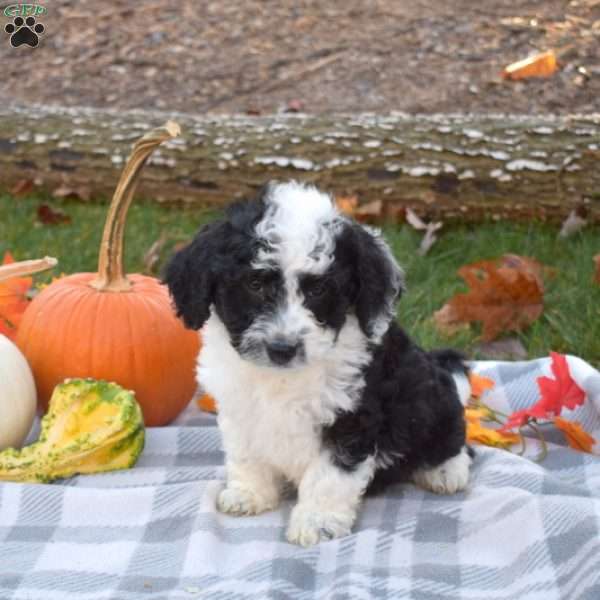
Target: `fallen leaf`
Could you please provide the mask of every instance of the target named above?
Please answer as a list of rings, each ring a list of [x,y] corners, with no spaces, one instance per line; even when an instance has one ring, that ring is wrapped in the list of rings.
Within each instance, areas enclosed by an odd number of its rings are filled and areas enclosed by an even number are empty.
[[[381,219],[383,211],[383,202],[380,200],[376,200],[359,206],[354,210],[353,216],[357,221],[365,223],[372,223],[377,222]]]
[[[559,237],[564,238],[568,237],[580,231],[587,224],[587,220],[581,217],[575,209],[569,213],[567,219],[563,223],[561,229],[559,233]]]
[[[552,413],[558,417],[563,407],[572,410],[584,403],[586,396],[584,391],[571,376],[566,356],[551,351],[551,369],[554,376],[554,379],[545,376],[537,378],[537,383],[541,393],[543,410],[547,413]]]
[[[519,338],[512,336],[489,342],[482,342],[477,344],[472,348],[476,351],[485,359],[504,360],[523,360],[527,358],[527,351],[523,345]]]
[[[423,230],[427,229],[427,225],[425,223],[410,207],[406,207],[405,212],[405,217],[407,222],[415,229],[419,230]]]
[[[344,213],[352,217],[358,205],[358,200],[357,196],[340,196],[336,198],[336,204],[339,210]]]
[[[52,197],[59,199],[65,199],[65,198],[78,200],[89,201],[91,198],[91,189],[85,185],[72,187],[64,184],[56,188],[52,193]]]
[[[505,432],[483,426],[479,420],[475,420],[466,422],[466,439],[468,443],[478,443],[494,447],[507,448],[520,441],[521,439],[520,435]]]
[[[484,392],[495,387],[495,383],[492,379],[479,375],[475,373],[471,372],[469,375],[469,380],[471,388],[471,396],[478,398],[482,396]]]
[[[546,77],[552,76],[556,71],[558,67],[555,53],[551,50],[534,55],[522,60],[513,63],[504,68],[502,74],[502,78],[510,80],[517,80],[529,78]]]
[[[459,323],[481,322],[483,327],[482,334],[483,341],[491,341],[506,331],[520,331],[538,318],[543,313],[543,287],[541,275],[532,267],[538,262],[514,255],[508,255],[496,261],[481,261],[461,267],[458,272],[470,288],[469,292],[457,294],[449,300],[443,308],[434,315],[436,326],[442,321],[442,332],[449,327],[453,327]]]
[[[575,380],[571,377],[566,356],[551,351],[551,368],[554,378],[543,376],[537,378],[537,383],[540,393],[540,398],[533,406],[512,413],[501,429],[505,431],[525,425],[529,419],[551,419],[559,415],[564,407],[571,410],[584,403],[587,394],[579,386]]]
[[[285,113],[296,113],[304,111],[304,102],[299,99],[293,99],[288,102],[286,106]]]
[[[29,303],[27,293],[32,284],[32,277],[13,277],[13,278],[0,281],[0,334],[4,335],[10,339],[14,339],[23,314]],[[7,252],[4,257],[2,265],[11,264],[15,262],[11,254]]]
[[[67,223],[71,223],[71,217],[62,211],[51,208],[48,204],[42,204],[38,206],[37,215],[40,222],[46,225],[53,225]]]
[[[443,226],[443,222],[436,222],[426,223],[409,207],[407,207],[405,212],[406,220],[411,226],[417,230],[424,230],[425,234],[421,242],[418,253],[422,256],[426,254],[437,239],[436,232]]]
[[[594,255],[593,259],[595,263],[595,282],[600,285],[600,254],[599,254],[595,256]]]
[[[465,420],[469,422],[477,422],[482,419],[486,420],[492,418],[492,413],[487,407],[483,406],[478,406],[474,407],[467,407],[464,412]]]
[[[563,432],[570,447],[582,452],[591,453],[596,441],[594,438],[585,431],[579,422],[569,421],[560,417],[556,417],[554,420],[554,425]]]
[[[555,272],[552,268],[545,266],[534,258],[522,256],[514,254],[504,254],[499,260],[498,266],[521,270],[528,273],[535,278],[542,290],[544,287],[544,277],[550,277],[554,276]]]
[[[522,427],[529,421],[531,417],[527,408],[522,410],[516,411],[511,414],[500,430],[505,432],[514,429],[518,429]]]
[[[28,194],[33,190],[34,184],[33,180],[29,179],[22,179],[17,181],[10,190],[10,194],[16,197],[24,196]]]
[[[200,409],[209,412],[215,413],[217,412],[215,400],[211,395],[207,394],[203,394],[202,396],[197,399],[197,404]]]

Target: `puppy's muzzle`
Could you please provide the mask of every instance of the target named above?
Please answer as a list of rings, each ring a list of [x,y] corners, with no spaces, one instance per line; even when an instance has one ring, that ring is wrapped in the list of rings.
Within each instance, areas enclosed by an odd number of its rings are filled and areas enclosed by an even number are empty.
[[[300,354],[301,346],[300,342],[292,342],[284,340],[276,340],[266,344],[267,354],[271,362],[279,366],[283,366],[289,364],[296,356]]]

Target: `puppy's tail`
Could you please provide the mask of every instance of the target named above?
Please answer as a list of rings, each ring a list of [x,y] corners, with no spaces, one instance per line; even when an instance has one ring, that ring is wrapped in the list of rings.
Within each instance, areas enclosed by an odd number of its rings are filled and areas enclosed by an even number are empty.
[[[469,369],[465,357],[460,352],[450,349],[439,349],[428,352],[429,354],[438,365],[451,373],[456,385],[457,391],[462,405],[466,405],[471,395],[471,388],[469,380]]]

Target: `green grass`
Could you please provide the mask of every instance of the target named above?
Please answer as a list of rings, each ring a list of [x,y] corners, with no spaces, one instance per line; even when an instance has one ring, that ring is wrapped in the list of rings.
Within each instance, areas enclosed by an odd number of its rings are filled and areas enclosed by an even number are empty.
[[[399,320],[423,346],[428,348],[443,345],[451,345],[464,349],[470,356],[479,357],[475,347],[481,330],[476,326],[449,339],[440,335],[433,325],[432,316],[452,295],[467,289],[455,271],[464,264],[509,253],[531,256],[556,269],[556,275],[546,281],[545,309],[542,317],[519,336],[530,357],[547,355],[549,350],[576,354],[600,366],[600,285],[593,283],[593,256],[600,253],[600,230],[591,228],[566,240],[557,240],[557,228],[536,224],[491,223],[474,226],[461,226],[447,230],[425,258],[416,254],[421,236],[408,227],[385,227],[385,233],[406,272],[408,289],[399,306]],[[61,261],[57,273],[70,273],[96,270],[98,249],[107,208],[106,204],[84,204],[77,202],[49,202],[53,207],[65,211],[72,219],[71,224],[52,226],[37,224],[36,212],[40,199],[0,196],[0,257],[8,249],[19,259],[53,255]],[[130,272],[144,272],[143,255],[163,231],[170,237],[161,254],[160,268],[177,242],[188,240],[200,225],[215,217],[215,213],[200,209],[164,207],[147,202],[139,202],[131,206],[126,233],[126,269]]]

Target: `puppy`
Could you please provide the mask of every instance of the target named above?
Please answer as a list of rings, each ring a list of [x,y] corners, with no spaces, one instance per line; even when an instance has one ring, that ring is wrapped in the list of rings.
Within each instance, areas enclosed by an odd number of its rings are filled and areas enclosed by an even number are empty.
[[[215,398],[226,455],[227,484],[218,496],[218,510],[235,515],[252,515],[277,508],[286,484],[292,483],[299,492],[286,535],[289,541],[306,546],[350,533],[362,495],[392,483],[411,481],[435,493],[454,493],[466,487],[471,459],[465,443],[463,404],[470,391],[461,355],[449,350],[427,353],[416,346],[394,320],[395,305],[403,288],[403,273],[378,231],[360,225],[338,212],[332,198],[312,187],[293,182],[268,184],[255,200],[231,205],[225,218],[202,228],[191,244],[173,256],[165,275],[178,314],[190,329],[203,329],[197,374],[202,387]]]

